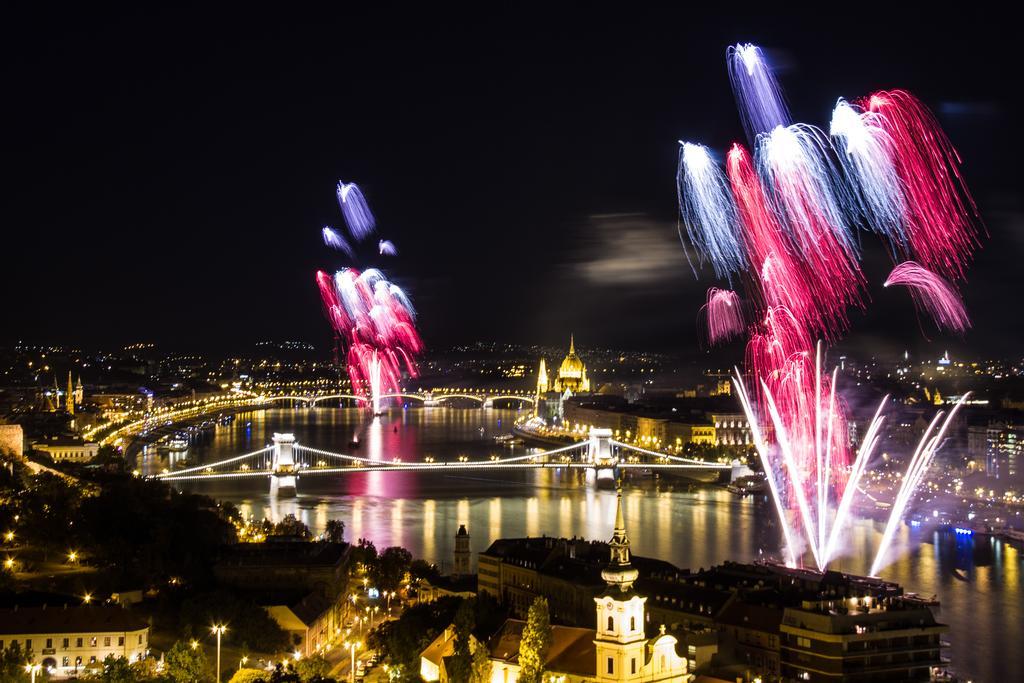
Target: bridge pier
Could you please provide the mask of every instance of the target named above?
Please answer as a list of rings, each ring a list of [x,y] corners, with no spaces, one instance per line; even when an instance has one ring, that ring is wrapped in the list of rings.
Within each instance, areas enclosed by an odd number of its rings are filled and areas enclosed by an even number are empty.
[[[612,452],[611,442],[612,436],[612,430],[608,428],[590,428],[587,456],[588,461],[594,465],[596,472],[596,484],[600,487],[615,484],[615,468],[617,464],[617,459]]]
[[[272,473],[270,483],[270,492],[272,496],[291,497],[296,495],[296,480],[294,454],[295,436],[291,433],[274,433],[273,438],[274,447],[272,461]]]

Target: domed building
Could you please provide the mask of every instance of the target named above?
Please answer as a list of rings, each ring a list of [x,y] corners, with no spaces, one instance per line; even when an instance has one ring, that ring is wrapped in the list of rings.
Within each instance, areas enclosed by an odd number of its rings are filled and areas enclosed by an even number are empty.
[[[561,404],[563,399],[573,395],[590,392],[590,382],[585,365],[576,353],[574,345],[574,338],[571,334],[569,351],[560,364],[553,380],[549,377],[545,359],[540,360],[537,380],[536,411],[537,416],[551,418],[555,417],[562,418]]]

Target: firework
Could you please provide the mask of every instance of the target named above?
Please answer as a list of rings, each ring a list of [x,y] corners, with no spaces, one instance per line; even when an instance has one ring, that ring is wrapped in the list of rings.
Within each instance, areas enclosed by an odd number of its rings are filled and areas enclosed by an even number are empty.
[[[391,241],[387,240],[380,240],[378,244],[378,248],[380,255],[386,255],[393,256],[397,255],[397,250],[395,246]]]
[[[705,146],[681,142],[677,180],[677,189],[681,214],[689,236],[701,257],[709,259],[718,277],[728,277],[730,273],[739,271],[746,265],[738,231],[735,208],[727,180]]]
[[[351,235],[358,241],[365,239],[375,229],[375,219],[367,204],[361,191],[355,183],[345,183],[338,181],[337,192],[338,203]]]
[[[963,279],[965,268],[977,243],[977,235],[980,218],[973,200],[959,172],[960,157],[928,109],[908,92],[900,90],[875,92],[862,103],[864,110],[874,115],[876,124],[888,137],[892,145],[892,162],[904,191],[906,206],[907,237],[913,258],[926,268],[951,280]]]
[[[939,328],[962,334],[971,325],[960,296],[954,287],[942,278],[916,263],[907,261],[896,266],[885,281],[884,286],[903,285],[909,289],[916,306],[928,314]]]
[[[346,366],[353,392],[364,397],[374,413],[380,412],[380,397],[384,394],[400,392],[400,384],[403,374],[415,377],[418,373],[415,357],[422,351],[423,345],[415,326],[416,312],[407,294],[378,268],[367,268],[361,272],[353,268],[343,268],[332,275],[323,271],[317,271],[316,280],[325,314],[334,330],[346,347]],[[351,235],[358,242],[375,229],[373,217],[356,185],[338,182],[338,199]],[[354,257],[350,241],[333,229],[325,226],[323,233],[325,243]],[[396,253],[393,244],[385,239],[378,242],[379,253]]]
[[[930,466],[935,454],[942,444],[947,430],[952,420],[970,394],[961,397],[942,422],[937,432],[936,427],[943,415],[942,410],[937,413],[921,438],[915,450],[894,502],[878,549],[870,571],[870,575],[876,575],[885,565],[888,560],[890,546],[897,526],[902,520],[909,503]]]
[[[701,311],[706,321],[708,342],[711,346],[741,335],[744,330],[743,317],[739,298],[734,291],[715,288],[710,288],[707,293],[707,300]]]
[[[779,127],[758,139],[757,166],[768,201],[786,234],[791,250],[805,265],[801,272],[807,281],[805,286],[817,300],[816,313],[822,317],[817,331],[831,339],[847,326],[846,309],[852,305],[862,305],[862,289],[864,282],[858,263],[858,254],[848,219],[847,207],[850,198],[840,172],[829,155],[830,145],[828,139],[818,128],[804,124],[795,124],[788,127]]]
[[[354,257],[354,252],[351,246],[343,236],[332,228],[325,226],[322,230],[323,241],[326,245],[343,252],[351,258]]]
[[[727,65],[730,79],[742,122],[749,142],[753,144],[759,134],[766,133],[779,126],[787,126],[792,122],[780,88],[759,47],[748,43],[731,46],[727,51]]]
[[[837,371],[822,372],[822,346],[814,338],[836,339],[848,326],[848,309],[865,304],[867,286],[860,268],[858,228],[880,235],[899,264],[884,284],[908,286],[916,303],[941,329],[962,332],[970,325],[957,290],[948,280],[959,281],[976,245],[981,220],[959,173],[960,159],[928,110],[906,91],[882,91],[860,101],[839,100],[832,114],[828,135],[812,125],[792,123],[779,87],[757,46],[741,44],[729,49],[727,59],[730,79],[753,155],[736,143],[727,154],[725,179],[706,146],[686,142],[680,152],[677,187],[681,219],[699,259],[710,261],[717,276],[731,280],[735,274],[747,286],[758,323],[751,327],[743,375],[737,370],[735,382],[782,526],[787,560],[791,564],[807,549],[820,570],[835,558],[860,482],[878,442],[887,398],[881,401],[856,450],[847,437],[847,410],[837,390]],[[878,571],[894,533],[956,408],[942,422],[939,414],[918,445],[898,496],[872,571]],[[734,334],[737,322],[730,317],[734,292],[711,288],[706,302],[708,338],[713,343]]]
[[[830,127],[830,134],[835,143],[839,158],[853,186],[853,197],[857,211],[868,228],[880,234],[890,243],[893,253],[906,254],[907,242],[904,226],[907,207],[900,178],[893,162],[895,151],[893,141],[881,125],[880,116],[874,112],[864,111],[840,98],[833,112]]]

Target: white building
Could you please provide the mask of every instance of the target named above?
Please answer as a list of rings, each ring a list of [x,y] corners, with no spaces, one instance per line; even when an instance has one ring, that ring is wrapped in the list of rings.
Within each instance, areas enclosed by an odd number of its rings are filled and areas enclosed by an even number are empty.
[[[99,447],[98,443],[85,441],[76,437],[53,437],[47,440],[33,442],[32,449],[46,453],[57,462],[65,461],[86,463],[92,461],[98,453]]]
[[[0,609],[0,650],[17,646],[30,662],[41,665],[55,677],[80,676],[91,663],[94,668],[108,656],[121,657],[133,662],[144,658],[148,650],[149,627],[146,621],[130,611],[120,607],[99,606],[53,607],[40,607]]]

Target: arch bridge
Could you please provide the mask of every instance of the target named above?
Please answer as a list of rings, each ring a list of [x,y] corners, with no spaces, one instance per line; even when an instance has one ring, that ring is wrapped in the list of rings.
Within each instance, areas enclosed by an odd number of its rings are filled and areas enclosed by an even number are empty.
[[[378,399],[395,399],[420,402],[425,406],[437,406],[452,400],[469,400],[477,402],[482,408],[492,408],[495,401],[515,401],[525,404],[534,405],[536,401],[532,395],[503,392],[475,392],[468,390],[433,390],[420,392],[406,392],[381,394]],[[309,395],[283,394],[258,396],[265,402],[291,401],[304,403],[313,408],[320,402],[332,400],[349,400],[363,404],[371,402],[369,397],[343,393]]]

